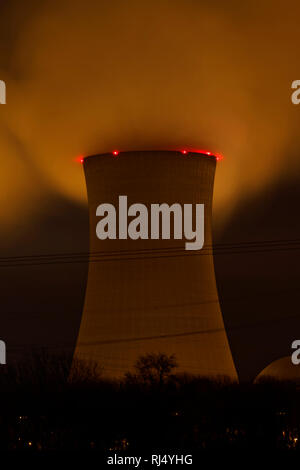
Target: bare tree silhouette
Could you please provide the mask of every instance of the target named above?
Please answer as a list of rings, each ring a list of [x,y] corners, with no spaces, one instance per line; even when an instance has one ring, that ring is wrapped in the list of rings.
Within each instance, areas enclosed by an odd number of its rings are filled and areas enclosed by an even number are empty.
[[[174,354],[168,355],[160,352],[158,353],[150,353],[140,356],[136,362],[134,367],[137,373],[133,374],[129,372],[125,374],[125,378],[127,382],[142,382],[146,384],[155,385],[153,384],[163,385],[171,375],[172,372],[178,365],[176,358]]]

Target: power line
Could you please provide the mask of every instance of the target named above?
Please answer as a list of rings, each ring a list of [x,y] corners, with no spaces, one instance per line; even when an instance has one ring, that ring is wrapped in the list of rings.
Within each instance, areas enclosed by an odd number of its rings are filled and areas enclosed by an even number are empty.
[[[77,343],[81,346],[92,346],[110,344],[129,343],[127,342],[145,341],[155,339],[168,339],[174,337],[181,337],[197,335],[210,334],[217,333],[222,331],[227,332],[239,330],[247,328],[253,328],[259,325],[268,325],[271,323],[273,324],[278,322],[285,321],[289,318],[300,318],[300,314],[292,314],[294,315],[286,316],[283,318],[275,318],[270,321],[268,319],[250,323],[228,327],[211,329],[207,330],[193,330],[186,332],[180,332],[172,334],[165,334],[152,336],[125,338],[116,339],[81,343]]]
[[[158,248],[131,250],[119,250],[103,251],[99,251],[75,252],[57,253],[30,255],[25,255],[5,257],[0,257],[0,262],[3,261],[14,260],[18,261],[23,259],[25,260],[29,259],[60,258],[68,258],[96,256],[115,254],[120,254],[135,253],[151,251],[178,250],[182,250],[183,249],[182,245],[177,247]],[[300,244],[300,238],[298,239],[268,240],[254,241],[250,241],[233,243],[213,244],[206,244],[204,249],[212,249],[216,250],[221,249],[231,249],[246,246],[253,247],[257,246],[270,245],[286,245],[293,244],[297,245]]]
[[[218,328],[207,330],[193,330],[186,332],[180,332],[172,334],[165,334],[141,337],[123,338],[99,341],[94,341],[82,343],[78,343],[82,346],[91,346],[111,344],[127,343],[131,342],[144,341],[156,339],[168,339],[172,337],[181,337],[197,335],[217,333],[218,332],[223,331],[227,332],[236,331],[247,328],[253,328],[259,325],[268,325],[271,323],[273,324],[279,322],[286,321],[287,319],[300,318],[300,314],[293,314],[282,318],[274,318],[270,320],[260,320],[255,322],[251,322],[240,325],[231,326],[231,327]],[[71,344],[65,345],[53,345],[48,348],[55,349],[59,349],[63,347],[71,347]],[[16,349],[19,348],[28,347],[31,345],[23,344],[19,344],[12,347]]]
[[[53,255],[40,255],[24,257],[9,257],[0,259],[0,267],[30,266],[56,264],[85,263],[91,263],[108,261],[129,260],[138,260],[152,258],[166,258],[171,257],[215,255],[237,254],[282,251],[287,251],[298,250],[300,247],[300,240],[294,240],[273,241],[253,242],[246,242],[238,244],[216,245],[212,249],[213,245],[208,245],[198,252],[185,250],[184,247],[178,247],[156,248],[136,250],[123,250],[113,251],[69,254]]]
[[[145,337],[122,338],[102,341],[81,343],[82,344],[90,345],[105,344],[116,344],[120,342],[143,341],[141,340],[165,338],[176,336],[187,336],[205,334],[213,333],[219,331],[223,331],[224,328],[217,328],[219,329],[204,330],[191,330],[187,332],[180,332],[173,334],[168,334]],[[286,315],[283,317],[277,317],[269,319],[263,319],[253,322],[245,323],[241,325],[225,326],[225,332],[229,332],[247,328],[253,328],[259,325],[268,325],[285,321],[289,319],[300,319],[300,313]],[[269,292],[262,294],[266,296],[276,296],[287,293],[289,295],[289,291],[294,291],[299,289],[296,288],[292,289],[288,289],[288,292]],[[188,307],[190,305],[207,304],[215,302],[217,300],[211,300],[207,301],[195,302],[181,305]],[[240,298],[222,299],[225,301],[239,301],[246,298],[247,300],[247,296],[241,296]],[[14,345],[14,348],[26,347],[29,345],[22,344]],[[62,345],[56,346],[52,345],[51,348],[59,348],[63,347]],[[64,347],[70,347],[70,343],[64,345]],[[171,304],[166,307],[171,308]]]

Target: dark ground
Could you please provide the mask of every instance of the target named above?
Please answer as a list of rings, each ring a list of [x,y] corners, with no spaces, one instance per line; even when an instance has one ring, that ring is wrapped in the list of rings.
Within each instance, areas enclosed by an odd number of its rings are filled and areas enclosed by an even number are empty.
[[[69,374],[70,360],[65,357],[54,357],[39,351],[31,361],[18,368],[7,367],[1,378],[0,397],[2,405],[0,416],[0,451],[22,451],[28,453],[56,452],[61,450],[99,452],[105,454],[135,455],[159,453],[166,454],[190,453],[199,454],[217,450],[224,451],[252,451],[263,450],[293,453],[299,451],[300,425],[300,387],[295,383],[266,380],[254,385],[249,383],[237,384],[223,378],[215,381],[199,377],[177,375],[171,371],[160,381],[139,375],[125,377],[120,381],[111,382],[101,379],[93,365],[79,364],[71,380]]]

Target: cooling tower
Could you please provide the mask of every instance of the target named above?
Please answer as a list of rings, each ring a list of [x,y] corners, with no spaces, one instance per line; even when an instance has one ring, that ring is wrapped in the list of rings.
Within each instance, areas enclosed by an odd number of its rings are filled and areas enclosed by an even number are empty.
[[[291,356],[285,356],[274,361],[264,368],[258,375],[255,379],[254,383],[258,383],[267,380],[289,381],[293,381],[300,382],[300,373],[299,366],[293,364],[291,360]]]
[[[83,162],[87,186],[90,227],[90,260],[84,308],[74,356],[85,360],[96,360],[103,368],[103,375],[118,378],[128,371],[132,371],[135,362],[140,355],[153,352],[175,354],[179,365],[178,371],[209,376],[226,375],[235,380],[237,376],[225,330],[217,293],[212,252],[211,222],[213,187],[216,162],[216,157],[192,152],[186,153],[173,151],[137,151],[98,155],[85,158]],[[185,246],[186,239],[113,239],[99,240],[95,232],[99,218],[95,212],[100,203],[109,203],[118,208],[120,194],[128,196],[128,204],[143,203],[148,207],[152,204],[204,204],[204,222],[205,238],[203,250],[187,251]]]

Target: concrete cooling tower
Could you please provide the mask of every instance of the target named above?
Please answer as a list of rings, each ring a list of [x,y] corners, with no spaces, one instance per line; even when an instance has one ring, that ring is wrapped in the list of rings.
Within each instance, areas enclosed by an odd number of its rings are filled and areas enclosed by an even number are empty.
[[[97,361],[103,368],[103,375],[113,378],[118,378],[128,371],[132,371],[135,362],[140,355],[155,352],[175,354],[179,366],[177,371],[208,376],[226,375],[235,380],[237,376],[225,330],[219,303],[213,264],[211,226],[212,202],[216,157],[203,153],[172,151],[135,151],[89,156],[83,162],[87,185],[90,226],[90,260],[84,308],[75,353],[78,358]],[[95,212],[101,203],[111,203],[117,210],[121,194],[127,196],[128,206],[139,202],[150,208],[151,204],[196,204],[204,204],[204,247],[200,250],[185,250],[186,239],[130,239],[99,239],[96,233],[99,217]]]
[[[274,361],[264,368],[259,374],[256,378],[254,382],[257,383],[267,380],[289,381],[300,382],[300,371],[298,365],[294,365],[291,360],[291,356],[285,356]]]

